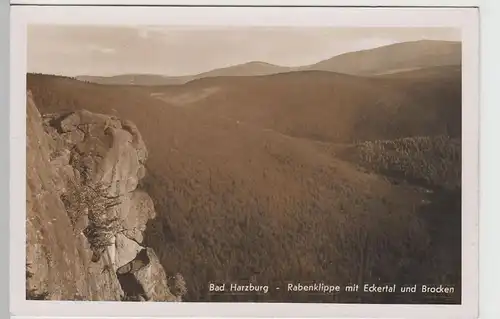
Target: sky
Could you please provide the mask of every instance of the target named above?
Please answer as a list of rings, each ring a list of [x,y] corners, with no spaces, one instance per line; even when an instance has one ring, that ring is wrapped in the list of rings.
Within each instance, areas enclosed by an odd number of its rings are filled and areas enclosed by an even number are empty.
[[[28,41],[27,64],[29,72],[75,76],[83,75],[106,76],[125,74],[158,74],[170,76],[192,75],[223,67],[254,61],[260,61],[285,66],[299,66],[312,64],[343,53],[368,49],[395,43],[425,39],[434,40],[460,41],[460,31],[456,29],[442,28],[355,28],[281,27],[277,28],[237,27],[226,28],[205,27],[118,26],[31,25],[28,28]]]

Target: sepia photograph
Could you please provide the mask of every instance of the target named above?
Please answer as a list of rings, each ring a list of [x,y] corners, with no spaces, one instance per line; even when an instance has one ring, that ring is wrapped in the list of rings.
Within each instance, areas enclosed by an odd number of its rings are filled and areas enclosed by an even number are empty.
[[[460,303],[461,219],[461,49],[459,29],[232,28],[172,28],[157,26],[119,27],[30,25],[28,30],[27,171],[27,298],[98,300],[337,302],[402,303]],[[324,294],[321,284],[329,289],[330,284],[354,287],[350,290]],[[365,283],[388,290],[395,292],[375,294],[365,291]],[[400,291],[416,284],[420,293]],[[443,292],[426,293],[421,284]]]
[[[411,305],[463,305],[468,286],[464,286],[464,243],[469,245],[471,236],[464,233],[477,212],[464,208],[464,180],[472,175],[464,170],[464,142],[475,138],[465,126],[464,100],[468,82],[464,82],[464,32],[458,26],[268,25],[161,24],[155,19],[148,23],[28,23],[25,27],[25,71],[21,75],[25,83],[25,246],[25,301],[111,301],[123,303],[249,303]]]

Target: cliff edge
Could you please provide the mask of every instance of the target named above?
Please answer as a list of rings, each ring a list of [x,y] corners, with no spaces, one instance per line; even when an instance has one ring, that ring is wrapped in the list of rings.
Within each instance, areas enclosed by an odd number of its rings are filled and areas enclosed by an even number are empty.
[[[181,274],[167,276],[154,251],[144,245],[143,236],[148,220],[154,218],[156,214],[152,200],[148,194],[138,188],[139,181],[145,176],[145,162],[149,153],[135,124],[111,116],[93,113],[84,110],[62,114],[40,115],[31,95],[28,91],[27,98],[27,152],[26,273],[26,299],[67,300],[180,301],[185,289]]]

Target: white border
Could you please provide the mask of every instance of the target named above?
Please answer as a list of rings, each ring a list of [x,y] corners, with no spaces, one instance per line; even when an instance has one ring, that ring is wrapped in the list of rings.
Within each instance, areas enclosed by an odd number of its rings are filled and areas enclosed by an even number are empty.
[[[481,77],[480,90],[481,104],[480,115],[481,119],[480,134],[480,187],[481,191],[480,202],[480,319],[495,319],[500,318],[500,312],[498,287],[500,287],[500,277],[497,272],[500,267],[500,257],[498,243],[500,243],[500,234],[499,230],[500,220],[499,182],[500,178],[500,144],[498,140],[500,133],[499,121],[500,117],[500,92],[497,87],[500,80],[500,65],[497,60],[500,55],[500,44],[497,40],[500,27],[500,0],[483,0],[481,7]]]
[[[401,0],[353,0],[349,1],[343,0],[311,0],[307,1],[301,0],[210,0],[88,0],[84,1],[78,0],[11,0],[11,4],[26,4],[31,5],[35,4],[44,5],[125,5],[175,5],[190,6],[211,5],[250,6],[274,6],[278,5],[297,6],[394,6],[398,7],[411,6],[450,6],[454,7],[461,6],[479,6],[482,0],[405,0],[404,2]]]
[[[11,273],[10,287],[11,295],[11,313],[20,316],[85,316],[156,317],[161,316],[272,317],[335,317],[440,318],[476,318],[478,309],[478,154],[479,93],[478,88],[478,10],[451,8],[446,9],[356,8],[206,8],[106,7],[44,7],[18,6],[11,9],[11,62],[10,151],[11,177],[10,181],[11,199],[10,215],[11,243],[10,249]],[[261,25],[326,26],[391,27],[412,26],[457,27],[462,29],[463,45],[463,219],[463,305],[379,305],[357,304],[325,304],[181,303],[60,302],[24,301],[24,268],[15,265],[25,265],[25,192],[26,138],[25,133],[26,75],[26,27],[28,23],[69,24],[142,24],[226,26]]]

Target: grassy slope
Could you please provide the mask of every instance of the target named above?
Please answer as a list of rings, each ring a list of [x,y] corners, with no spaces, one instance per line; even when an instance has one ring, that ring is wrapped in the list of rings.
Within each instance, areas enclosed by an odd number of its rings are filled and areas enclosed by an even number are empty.
[[[157,249],[168,272],[181,271],[186,277],[190,300],[225,300],[206,293],[209,280],[241,280],[253,278],[263,283],[297,280],[324,280],[343,284],[352,281],[417,283],[437,281],[436,276],[453,283],[460,270],[456,263],[444,270],[436,268],[448,263],[437,263],[448,246],[436,253],[431,244],[432,234],[420,212],[432,210],[421,202],[429,196],[413,185],[393,185],[384,176],[358,169],[356,165],[339,159],[337,143],[376,138],[390,139],[414,135],[459,134],[460,128],[456,120],[460,115],[460,81],[456,79],[457,70],[446,69],[434,73],[440,81],[434,81],[431,77],[366,79],[321,72],[290,73],[264,77],[203,79],[181,87],[152,87],[148,88],[93,85],[67,79],[43,76],[30,76],[27,82],[43,112],[83,108],[104,113],[115,113],[136,123],[150,151],[148,166],[150,174],[144,185],[153,197],[161,217],[149,224],[149,243]],[[180,107],[150,96],[151,93],[162,93],[164,98],[214,87],[218,88],[213,94]],[[275,300],[326,301],[332,297],[292,295],[285,296],[274,293],[270,297]],[[366,301],[395,302],[386,296],[366,296],[342,295],[336,300],[350,302],[364,297]]]

